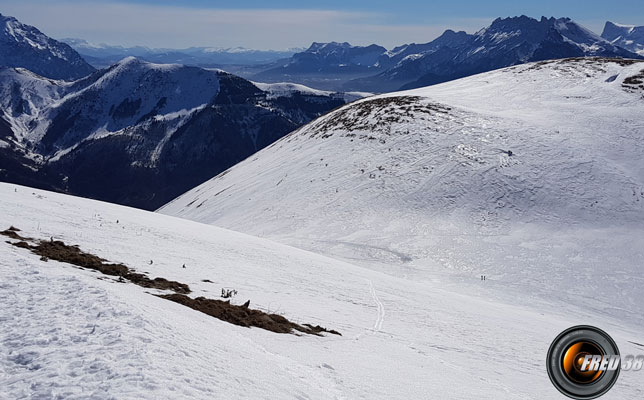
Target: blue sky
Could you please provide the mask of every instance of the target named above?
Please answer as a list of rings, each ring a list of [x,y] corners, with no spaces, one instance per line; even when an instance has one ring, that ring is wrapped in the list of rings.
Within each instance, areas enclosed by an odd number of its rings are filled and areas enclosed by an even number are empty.
[[[289,0],[260,1],[254,0],[233,2],[197,0],[178,1],[158,0],[115,1],[109,0],[4,0],[0,6],[0,13],[14,16],[26,23],[34,25],[49,35],[57,38],[70,37],[81,38],[97,43],[179,48],[193,46],[244,47],[262,49],[284,49],[292,47],[306,47],[313,41],[348,41],[355,44],[377,43],[389,48],[404,43],[430,41],[446,29],[464,30],[471,33],[487,25],[495,18],[525,14],[532,17],[549,16],[568,16],[599,34],[606,20],[629,24],[644,25],[644,0],[587,1],[565,0],[518,1],[500,0],[491,1],[457,0],[430,1],[410,0],[373,0],[369,1],[329,0],[322,2],[308,2]]]

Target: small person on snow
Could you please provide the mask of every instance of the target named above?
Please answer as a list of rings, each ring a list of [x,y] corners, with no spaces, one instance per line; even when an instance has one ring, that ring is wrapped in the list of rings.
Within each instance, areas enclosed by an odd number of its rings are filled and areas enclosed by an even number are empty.
[[[507,151],[508,156],[513,156],[513,152],[510,150]]]

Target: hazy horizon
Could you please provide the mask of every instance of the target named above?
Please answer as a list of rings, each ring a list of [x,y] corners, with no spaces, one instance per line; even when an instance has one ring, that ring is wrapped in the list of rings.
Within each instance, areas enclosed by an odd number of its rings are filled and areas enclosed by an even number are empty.
[[[51,37],[82,39],[94,44],[106,44],[115,46],[177,49],[193,47],[245,48],[249,49],[282,51],[291,49],[308,48],[312,42],[348,42],[354,45],[380,44],[388,49],[406,43],[425,43],[434,39],[448,29],[473,33],[488,25],[497,17],[525,15],[538,19],[542,16],[569,17],[600,35],[606,20],[618,23],[644,25],[644,11],[632,13],[640,8],[635,1],[624,0],[611,3],[610,7],[594,1],[586,2],[574,1],[564,5],[554,1],[545,1],[538,5],[498,0],[481,5],[469,0],[464,0],[438,4],[429,4],[414,0],[403,0],[394,5],[381,1],[344,3],[337,1],[325,1],[325,9],[292,1],[274,1],[271,8],[262,8],[260,2],[250,1],[232,8],[227,8],[217,2],[190,0],[177,7],[168,1],[122,1],[100,0],[85,2],[74,0],[53,3],[41,0],[7,0],[2,6],[0,13],[16,17],[21,22],[35,26]],[[589,7],[591,3],[603,6]]]

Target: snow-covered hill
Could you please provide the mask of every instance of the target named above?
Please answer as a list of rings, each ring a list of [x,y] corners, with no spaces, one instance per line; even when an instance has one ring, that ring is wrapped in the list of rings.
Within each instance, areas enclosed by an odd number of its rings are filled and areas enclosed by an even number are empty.
[[[181,193],[201,183],[311,120],[347,102],[366,95],[362,93],[347,94],[317,91],[298,85],[257,85],[225,72],[181,65],[153,64],[129,57],[110,67],[73,82],[46,79],[24,69],[7,68],[0,70],[0,114],[4,147],[0,151],[0,176],[3,180],[61,190],[74,194],[150,209],[157,208]]]
[[[601,36],[613,44],[639,54],[639,55],[644,56],[644,26],[639,26],[618,24],[607,21]]]
[[[163,207],[160,212],[266,237],[347,260],[397,276],[463,286],[483,274],[493,278],[494,297],[527,304],[545,300],[621,317],[624,323],[644,324],[641,290],[644,241],[644,143],[643,62],[600,59],[569,59],[516,66],[422,89],[377,96],[354,102],[318,119]]]
[[[55,79],[77,79],[87,75],[94,71],[93,67],[88,64],[79,54],[68,45],[57,41],[45,35],[33,26],[23,24],[14,18],[0,14],[0,66],[21,67],[26,68],[40,75]]]
[[[547,377],[544,360],[549,344],[559,332],[573,324],[591,321],[609,331],[624,353],[636,353],[644,339],[640,325],[591,309],[581,311],[550,298],[548,307],[536,302],[528,306],[494,300],[495,286],[506,284],[495,280],[449,289],[439,282],[402,279],[251,236],[154,213],[7,184],[0,184],[0,226],[3,230],[12,225],[20,229],[20,235],[49,240],[61,240],[113,262],[123,263],[137,272],[184,282],[194,290],[191,296],[219,297],[222,287],[237,289],[234,305],[250,300],[252,307],[276,312],[296,321],[318,324],[339,330],[343,336],[294,336],[232,325],[152,295],[156,292],[94,272],[40,257],[4,241],[17,242],[4,236],[0,244],[0,322],[0,398],[61,398],[214,399],[241,398],[266,399],[406,399],[427,397],[469,399],[557,399],[561,397]],[[606,399],[640,398],[644,389],[638,373],[623,373]],[[576,272],[562,270],[559,276],[576,277]]]

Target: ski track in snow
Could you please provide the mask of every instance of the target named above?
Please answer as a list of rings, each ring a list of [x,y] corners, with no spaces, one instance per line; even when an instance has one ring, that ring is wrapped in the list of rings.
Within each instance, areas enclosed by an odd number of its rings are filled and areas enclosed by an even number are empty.
[[[376,322],[374,323],[373,330],[375,332],[379,332],[382,328],[384,322],[385,312],[385,308],[383,304],[378,297],[372,281],[368,280],[370,288],[371,295],[373,299],[377,306],[377,313],[378,311]]]

